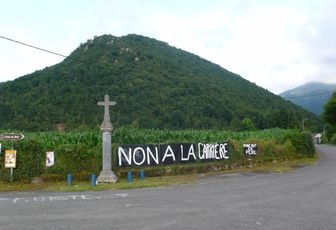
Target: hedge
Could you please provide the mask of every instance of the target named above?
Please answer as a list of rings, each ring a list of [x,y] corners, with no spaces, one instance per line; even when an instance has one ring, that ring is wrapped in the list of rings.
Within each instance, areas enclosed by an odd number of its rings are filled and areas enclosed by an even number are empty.
[[[147,176],[156,175],[196,173],[218,170],[239,165],[244,167],[252,162],[243,155],[243,143],[258,143],[259,155],[252,160],[259,162],[266,162],[276,160],[284,160],[302,157],[311,157],[315,152],[311,134],[294,130],[272,129],[259,131],[241,132],[216,131],[208,130],[186,130],[180,131],[158,130],[138,129],[127,127],[122,127],[113,131],[112,135],[113,171],[120,176],[125,176],[125,169],[116,167],[116,155],[118,146],[122,144],[161,144],[184,143],[196,143],[201,142],[205,143],[224,142],[229,142],[232,147],[232,154],[229,160],[219,162],[207,163],[193,163],[180,165],[153,167],[145,168]],[[38,133],[24,133],[25,137],[22,141],[13,142],[13,148],[17,150],[17,166],[14,170],[14,180],[19,181],[25,181],[29,182],[34,177],[40,177],[47,181],[64,180],[69,173],[74,174],[74,179],[81,180],[87,180],[92,173],[100,174],[101,168],[102,139],[101,134],[98,129],[97,131],[80,133],[46,132]],[[4,169],[4,150],[11,149],[12,142],[6,141],[0,141],[2,148],[0,167],[0,181],[9,181],[9,169]],[[55,151],[55,165],[50,167],[45,166],[46,151]],[[138,169],[131,169],[136,172]]]

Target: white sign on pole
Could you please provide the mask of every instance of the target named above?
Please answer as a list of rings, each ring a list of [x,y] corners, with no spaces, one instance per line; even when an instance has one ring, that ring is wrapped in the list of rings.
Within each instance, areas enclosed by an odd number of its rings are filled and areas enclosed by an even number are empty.
[[[47,152],[46,153],[46,166],[49,167],[54,165],[54,153],[53,151],[49,151]]]

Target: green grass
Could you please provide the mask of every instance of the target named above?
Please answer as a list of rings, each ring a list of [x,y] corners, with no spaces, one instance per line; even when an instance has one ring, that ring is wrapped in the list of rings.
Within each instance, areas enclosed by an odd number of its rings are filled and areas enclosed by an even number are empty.
[[[248,167],[239,167],[222,171],[208,173],[184,175],[157,177],[146,177],[144,181],[142,181],[138,178],[133,178],[133,183],[128,183],[126,178],[120,178],[116,184],[100,184],[94,187],[91,187],[91,181],[74,181],[72,186],[68,186],[66,180],[63,182],[45,182],[38,184],[13,182],[11,183],[8,182],[0,184],[0,192],[19,191],[65,191],[69,192],[84,191],[116,190],[121,189],[132,189],[158,187],[173,186],[194,183],[198,183],[201,177],[221,174],[234,173],[253,173],[276,172],[289,172],[294,170],[299,167],[313,165],[319,160],[319,155],[317,154],[311,158],[303,158],[287,161],[274,161],[269,163],[257,164],[252,164]]]
[[[142,181],[138,178],[134,178],[132,182],[130,183],[124,178],[119,179],[117,183],[113,184],[99,184],[92,188],[90,181],[84,182],[74,182],[72,186],[68,186],[65,182],[51,183],[46,186],[44,190],[47,191],[95,191],[106,190],[129,189],[143,188],[156,187],[171,186],[190,183],[195,183],[199,180],[197,175],[185,175],[183,176],[159,177],[149,177]]]

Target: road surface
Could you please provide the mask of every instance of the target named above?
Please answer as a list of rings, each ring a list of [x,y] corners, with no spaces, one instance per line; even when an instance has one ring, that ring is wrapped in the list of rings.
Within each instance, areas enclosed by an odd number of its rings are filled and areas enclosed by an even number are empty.
[[[221,175],[202,179],[199,184],[194,184],[160,188],[76,193],[40,192],[0,193],[0,229],[127,229],[208,229],[249,229],[282,229],[305,230],[336,229],[336,147],[321,145],[317,147],[321,155],[321,161],[315,166],[304,167],[288,173],[250,174]]]

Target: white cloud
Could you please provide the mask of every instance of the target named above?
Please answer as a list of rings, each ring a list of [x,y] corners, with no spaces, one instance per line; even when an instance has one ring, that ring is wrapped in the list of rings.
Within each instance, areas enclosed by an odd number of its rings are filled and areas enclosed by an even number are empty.
[[[274,84],[276,78],[284,80],[284,76],[280,77],[273,66],[282,66],[291,65],[293,74],[287,70],[286,73],[292,75],[297,72],[297,66],[290,64],[302,58],[302,54],[301,45],[286,32],[296,26],[301,26],[305,19],[303,15],[301,15],[294,11],[283,7],[277,8],[251,7],[238,14],[232,13],[231,8],[215,9],[200,14],[190,15],[186,18],[182,15],[159,14],[155,15],[150,27],[159,39],[166,41],[173,45],[191,52],[195,53],[220,65],[227,69],[237,73],[248,79],[273,91],[277,91],[279,84]]]

